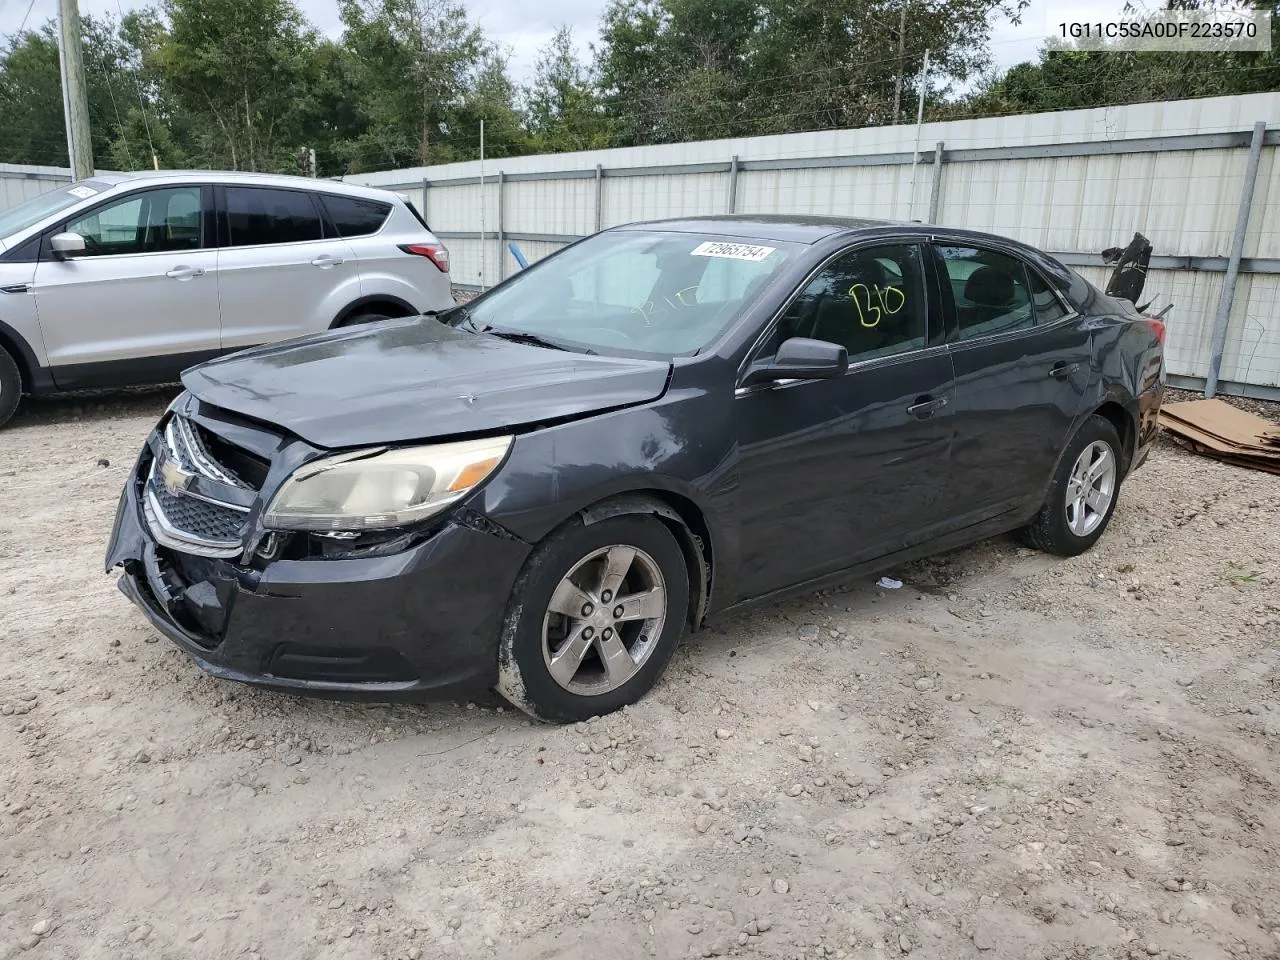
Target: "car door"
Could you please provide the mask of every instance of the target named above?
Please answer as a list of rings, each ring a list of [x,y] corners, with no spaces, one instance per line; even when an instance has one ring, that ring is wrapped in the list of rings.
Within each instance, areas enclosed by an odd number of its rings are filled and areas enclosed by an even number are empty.
[[[213,243],[209,188],[196,184],[179,184],[135,191],[80,212],[46,232],[31,287],[52,374],[59,387],[72,388],[172,380],[186,366],[218,354],[220,345],[217,286],[217,254]],[[55,260],[48,239],[62,232],[76,233],[85,240],[84,252]]]
[[[910,242],[859,246],[835,256],[816,272],[787,306],[746,367],[769,357],[786,338],[800,336],[840,343],[848,349],[850,364],[847,374],[834,379],[789,381],[737,388],[734,403],[740,455],[739,499],[742,600],[878,557],[923,540],[941,519],[948,473],[953,376],[937,308],[932,272],[921,244]]]
[[[228,184],[217,188],[221,243],[218,257],[222,347],[228,351],[326,330],[344,309],[360,297],[358,267],[351,247],[327,228],[314,194],[305,190]]]
[[[936,240],[934,247],[948,318],[948,339],[956,376],[952,481],[956,517],[976,521],[1027,505],[1040,496],[1079,413],[1091,373],[1091,335],[1084,319],[1072,312],[1035,268],[1010,252],[961,241]]]

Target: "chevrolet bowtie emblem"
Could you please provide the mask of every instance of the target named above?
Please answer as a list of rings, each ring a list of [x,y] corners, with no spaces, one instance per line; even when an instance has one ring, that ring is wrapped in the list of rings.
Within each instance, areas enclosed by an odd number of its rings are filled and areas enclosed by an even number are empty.
[[[166,456],[160,466],[161,478],[167,491],[174,496],[182,496],[194,476],[182,468],[180,464]]]

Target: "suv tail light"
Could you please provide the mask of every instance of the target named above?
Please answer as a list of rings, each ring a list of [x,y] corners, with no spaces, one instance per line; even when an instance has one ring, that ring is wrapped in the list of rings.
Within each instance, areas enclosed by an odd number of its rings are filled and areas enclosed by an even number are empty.
[[[1143,318],[1151,329],[1159,343],[1163,345],[1165,341],[1166,331],[1166,325],[1162,319],[1147,316]]]
[[[449,254],[447,248],[441,244],[400,244],[399,249],[406,253],[427,258],[443,273],[447,273],[449,269]]]

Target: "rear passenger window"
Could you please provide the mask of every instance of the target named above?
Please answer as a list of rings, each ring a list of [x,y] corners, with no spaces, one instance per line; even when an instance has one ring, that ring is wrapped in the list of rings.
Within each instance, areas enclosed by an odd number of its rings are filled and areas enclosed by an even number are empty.
[[[339,236],[344,238],[368,235],[376,232],[386,220],[392,208],[390,204],[369,199],[323,194],[321,199]]]
[[[310,195],[304,192],[261,188],[227,187],[225,191],[230,246],[238,246],[291,243],[322,239],[322,230],[320,215]]]
[[[1066,316],[1068,312],[1061,300],[1052,290],[1044,279],[1033,269],[1028,269],[1031,293],[1034,306],[1035,322],[1039,325],[1044,325],[1052,323]]]
[[[938,245],[937,249],[942,259],[956,309],[960,339],[973,339],[1031,328],[1035,322],[1027,281],[1027,273],[1021,261],[998,252],[972,247]]]

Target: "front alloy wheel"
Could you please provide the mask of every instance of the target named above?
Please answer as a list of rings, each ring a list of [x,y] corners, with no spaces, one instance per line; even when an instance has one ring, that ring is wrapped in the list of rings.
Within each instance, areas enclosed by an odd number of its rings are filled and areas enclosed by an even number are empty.
[[[514,587],[499,652],[499,692],[519,708],[541,719],[570,722],[608,713],[639,699],[657,681],[684,632],[689,610],[688,570],[681,548],[664,523],[648,513],[620,516],[590,524],[572,521],[548,537],[533,551]]]

